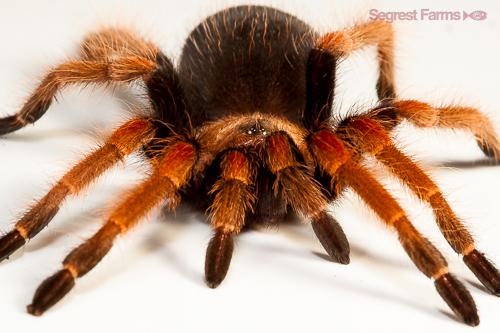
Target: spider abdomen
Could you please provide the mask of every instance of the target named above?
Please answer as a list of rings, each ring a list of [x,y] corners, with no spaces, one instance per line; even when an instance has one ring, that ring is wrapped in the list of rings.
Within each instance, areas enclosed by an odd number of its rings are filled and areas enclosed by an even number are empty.
[[[185,44],[180,61],[179,70],[181,79],[187,98],[194,110],[204,115],[206,120],[216,120],[227,115],[247,114],[256,112],[281,116],[293,121],[299,121],[306,105],[306,82],[307,60],[315,40],[315,33],[310,26],[293,16],[272,8],[256,6],[240,6],[221,11],[209,17],[192,31]]]

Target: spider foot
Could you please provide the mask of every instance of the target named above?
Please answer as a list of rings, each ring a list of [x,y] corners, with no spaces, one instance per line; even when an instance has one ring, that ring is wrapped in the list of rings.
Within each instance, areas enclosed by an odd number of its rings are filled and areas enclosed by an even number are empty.
[[[20,121],[19,117],[15,116],[9,116],[4,118],[0,118],[0,136],[3,135],[13,132],[21,128],[25,125],[22,121]]]
[[[19,231],[15,229],[3,236],[0,240],[0,262],[4,260],[9,258],[9,256],[26,243],[26,241],[19,232]]]
[[[345,265],[350,263],[350,247],[346,236],[338,222],[325,212],[323,212],[312,220],[312,227],[321,244],[332,259],[337,262]]]
[[[67,294],[75,285],[75,278],[68,269],[63,269],[43,281],[42,284],[37,289],[33,298],[32,304],[28,305],[27,309],[28,313],[36,316],[40,316],[47,310],[55,304]]]
[[[232,233],[227,233],[217,229],[216,233],[210,242],[207,248],[205,266],[205,277],[207,285],[211,288],[215,288],[222,282],[226,275],[229,268],[234,246],[233,237]]]
[[[492,293],[497,296],[500,296],[500,273],[490,261],[481,253],[475,249],[463,257],[463,261],[476,276],[485,287]]]
[[[485,143],[483,140],[477,139],[476,141],[478,146],[484,154],[487,157],[492,159],[496,161],[500,161],[500,152],[494,147]]]
[[[453,275],[446,273],[435,280],[435,286],[439,294],[458,317],[463,320],[464,323],[471,326],[475,326],[479,325],[479,318],[474,300],[473,299],[469,292],[462,283],[457,280]]]
[[[477,140],[477,144],[480,149],[484,154],[486,156],[490,158],[493,158],[495,155],[495,151],[488,146],[481,142],[482,141]]]

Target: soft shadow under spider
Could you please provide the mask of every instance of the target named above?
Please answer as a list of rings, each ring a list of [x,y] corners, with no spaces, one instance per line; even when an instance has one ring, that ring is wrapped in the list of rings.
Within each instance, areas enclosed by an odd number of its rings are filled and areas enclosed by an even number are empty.
[[[187,205],[182,205],[173,213],[163,209],[157,221],[161,224],[160,229],[156,229],[147,236],[143,243],[143,248],[150,252],[154,252],[161,251],[162,256],[166,259],[166,265],[175,268],[178,273],[198,285],[203,284],[202,272],[198,269],[188,266],[184,260],[178,256],[168,247],[168,243],[186,231],[190,223],[199,223],[204,220],[203,214],[197,212]]]
[[[412,267],[409,265],[407,265],[402,262],[394,260],[391,260],[385,257],[375,255],[371,252],[366,250],[358,245],[351,242],[350,244],[351,254],[351,259],[355,261],[360,259],[367,258],[370,260],[374,261],[385,266],[389,266],[398,268],[411,270]],[[339,263],[331,257],[328,254],[316,251],[311,251],[314,255],[324,260],[335,263]]]
[[[352,284],[347,287],[353,290],[353,293],[357,289],[364,294],[370,295],[374,297],[386,299],[402,304],[433,316],[433,317],[437,317],[436,312],[431,309],[409,299],[404,298],[372,289],[363,288],[362,286]],[[354,259],[359,256],[363,257],[367,256],[378,261],[386,265],[396,266],[404,268],[402,264],[393,261],[391,262],[382,257],[374,256],[369,252],[351,243],[351,255]],[[439,309],[439,312],[449,318],[458,323],[462,323],[463,322],[449,311]],[[314,251],[312,253],[320,258],[330,262],[338,263],[326,254]],[[476,283],[466,280],[473,286],[487,293],[489,292],[483,287]],[[347,285],[342,281],[337,280],[336,283],[345,287]],[[410,269],[409,265],[407,268]]]
[[[160,225],[162,230],[157,230],[149,235],[145,240],[143,248],[147,249],[150,252],[154,252],[163,248],[172,240],[176,238],[187,229],[188,225],[185,221],[194,221],[197,223],[203,219],[202,215],[186,205],[181,205],[175,212],[171,212],[163,208],[157,220]]]
[[[47,247],[51,245],[63,237],[67,235],[75,235],[79,233],[88,223],[87,222],[91,223],[91,221],[98,221],[99,215],[95,213],[98,208],[97,207],[93,207],[86,210],[70,216],[59,222],[60,226],[56,230],[52,230],[52,232],[48,232],[44,234],[35,240],[26,245],[26,252],[33,252]],[[76,223],[78,222],[84,222],[82,223]]]
[[[69,128],[50,128],[48,129],[37,129],[23,133],[25,132],[12,133],[5,137],[0,137],[0,141],[24,142],[29,143],[37,142],[38,143],[45,140],[55,139],[74,138],[76,134],[80,134],[84,131],[83,129],[77,130]]]
[[[469,279],[465,279],[466,282],[474,287],[479,290],[491,296],[494,296],[483,286],[478,283],[475,282]]]
[[[425,313],[435,318],[445,319],[437,312],[424,304],[415,301],[410,297],[407,298],[396,295],[392,293],[385,292],[384,290],[365,287],[362,283],[352,282],[342,279],[332,279],[332,276],[321,274],[316,274],[311,270],[306,270],[285,264],[286,263],[280,261],[274,264],[280,265],[280,269],[287,268],[285,269],[293,270],[293,275],[301,274],[308,276],[308,280],[313,280],[316,282],[323,282],[326,284],[325,289],[329,290],[333,292],[332,284],[337,287],[343,290],[348,290],[354,294],[359,295],[365,295],[379,299],[392,301],[410,308],[417,310],[422,313]],[[453,318],[456,322],[460,322],[460,320],[456,318],[450,313],[440,309],[440,312],[448,317]],[[412,282],[408,280],[408,283],[412,288],[416,286]],[[362,249],[361,252],[365,253]]]
[[[85,227],[86,223],[70,223],[70,221],[77,221],[81,222],[82,216],[86,221],[90,221],[98,217],[92,213],[96,211],[96,207],[92,207],[87,210],[80,212],[77,214],[69,216],[62,221],[59,222],[61,226],[51,232],[46,233],[35,240],[28,243],[25,247],[23,253],[26,252],[31,253],[40,250],[53,244],[60,239],[66,235],[76,234],[80,231]],[[10,261],[14,260],[23,255],[15,255],[15,254],[10,257]]]
[[[297,243],[304,248],[312,248],[317,244],[313,238],[307,236],[298,230],[304,230],[300,227],[307,228],[308,226],[303,223],[301,223],[299,218],[291,216],[285,222],[281,222],[279,226],[280,234]],[[381,256],[377,256],[356,244],[350,241],[350,258],[356,260],[362,258],[368,258],[389,266],[412,269],[408,266],[399,261],[391,260]],[[331,262],[340,263],[326,253],[312,250],[311,253],[320,258]]]
[[[444,161],[437,164],[441,167],[456,168],[465,169],[471,169],[483,167],[488,167],[499,166],[500,164],[500,160],[488,159],[476,159],[478,160],[458,161]]]

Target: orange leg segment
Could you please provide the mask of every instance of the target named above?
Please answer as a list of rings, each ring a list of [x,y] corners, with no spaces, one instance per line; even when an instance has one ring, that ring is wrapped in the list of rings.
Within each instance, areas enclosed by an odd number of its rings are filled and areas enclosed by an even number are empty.
[[[184,142],[177,142],[169,146],[162,160],[156,166],[150,177],[130,192],[125,198],[113,211],[107,221],[97,233],[71,252],[64,260],[62,269],[44,281],[38,288],[34,296],[32,304],[28,306],[28,312],[34,315],[40,315],[57,302],[73,288],[76,279],[88,273],[104,256],[111,248],[114,240],[118,235],[126,232],[152,209],[166,199],[168,207],[173,210],[179,201],[177,192],[179,188],[185,185],[190,178],[192,168],[196,159],[196,150],[192,144]]]
[[[273,134],[266,139],[266,162],[271,172],[276,175],[276,180],[274,186],[275,195],[281,195],[286,204],[291,206],[295,211],[305,216],[311,218],[311,224],[316,235],[328,254],[336,261],[343,264],[348,264],[350,260],[349,258],[350,248],[347,238],[339,223],[332,218],[326,211],[327,202],[319,186],[314,180],[307,169],[298,162],[292,149],[290,138],[284,133],[278,133]]]
[[[252,192],[252,188],[254,180],[254,172],[250,161],[243,152],[235,150],[229,150],[223,157],[221,163],[221,177],[214,185],[211,191],[215,196],[214,200],[210,208],[211,225],[215,230],[215,234],[209,243],[206,254],[205,269],[205,278],[209,287],[214,288],[218,286],[223,280],[227,274],[232,256],[233,248],[233,236],[239,234],[244,224],[246,213],[252,210],[255,198]]]
[[[500,160],[500,142],[490,119],[476,108],[460,106],[456,106],[434,107],[426,103],[414,100],[401,100],[393,103],[392,105],[399,116],[406,119],[417,127],[428,128],[444,128],[470,131],[474,135],[479,146],[485,155],[496,160]]]
[[[141,39],[130,32],[116,29],[108,29],[89,35],[82,45],[82,59],[68,61],[57,66],[48,73],[17,114],[0,119],[0,135],[10,133],[36,121],[43,116],[50,106],[57,92],[68,85],[75,84],[87,85],[88,84],[125,83],[148,76],[157,69],[156,58],[159,51],[154,45]]]
[[[111,27],[89,34],[82,43],[81,48],[81,58],[93,61],[108,61],[114,58],[126,56],[137,56],[154,61],[159,49],[152,43],[142,38],[132,31],[122,28]]]
[[[303,166],[303,164],[298,162],[292,149],[291,142],[288,136],[284,133],[279,132],[271,135],[266,139],[265,149],[266,153],[266,163],[272,173],[276,175],[276,180],[273,186],[275,195],[281,195],[284,201],[294,209],[298,213],[306,217],[314,216],[323,211],[327,205],[326,199],[322,193],[319,184],[315,182],[309,170]]]
[[[352,121],[348,126],[354,130],[349,137],[351,142],[355,141],[358,147],[367,152],[371,153],[399,178],[423,201],[428,203],[432,208],[439,228],[447,241],[456,252],[464,256],[464,261],[484,285],[494,294],[500,294],[500,273],[486,257],[476,249],[473,237],[451,208],[436,184],[415,162],[395,147],[388,135],[376,121],[368,118],[360,118]],[[357,135],[353,136],[356,131]]]
[[[332,132],[324,130],[313,135],[311,142],[313,150],[321,168],[333,177],[337,177],[342,184],[353,189],[381,219],[387,225],[395,229],[398,233],[400,242],[410,258],[421,272],[430,278],[434,279],[436,288],[439,293],[454,312],[468,324],[474,326],[479,324],[479,319],[474,301],[465,287],[448,272],[446,260],[436,248],[415,229],[400,206],[384,188],[375,180],[371,174],[354,159],[347,160],[346,156],[353,155]],[[321,143],[323,148],[318,147],[316,143]],[[336,163],[330,162],[339,160],[343,162]]]
[[[340,31],[328,33],[322,36],[318,41],[316,47],[320,49],[326,50],[338,57],[344,57],[368,45],[376,45],[378,54],[380,74],[377,84],[377,91],[379,99],[395,98],[394,69],[394,31],[392,25],[384,21],[374,21],[365,23]]]
[[[14,229],[0,239],[0,260],[4,259],[40,232],[48,224],[58,211],[60,206],[66,197],[70,195],[76,195],[106,171],[126,156],[140,147],[150,139],[154,131],[154,127],[149,119],[135,119],[126,123],[113,133],[104,145],[89,155],[75,166],[61,178],[51,190],[28,211],[15,225]]]

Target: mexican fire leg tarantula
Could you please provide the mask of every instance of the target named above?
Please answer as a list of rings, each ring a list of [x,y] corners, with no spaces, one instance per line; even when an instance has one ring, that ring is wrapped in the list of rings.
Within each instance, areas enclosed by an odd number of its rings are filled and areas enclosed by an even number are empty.
[[[142,183],[128,192],[112,211],[98,232],[71,252],[63,261],[63,268],[40,285],[27,312],[39,316],[72,289],[76,279],[88,273],[110,249],[116,236],[126,232],[154,207],[165,201],[168,208],[173,209],[183,200],[199,203],[207,208],[215,233],[207,248],[205,271],[207,284],[214,289],[226,276],[233,250],[233,239],[245,226],[261,222],[280,222],[289,210],[311,220],[315,234],[330,256],[342,264],[349,263],[349,244],[340,226],[325,210],[347,188],[354,190],[377,214],[384,223],[396,231],[402,246],[419,270],[434,281],[437,291],[455,313],[468,325],[477,325],[479,320],[475,304],[467,289],[448,271],[446,260],[433,245],[416,230],[398,203],[363,164],[363,155],[372,155],[382,163],[423,201],[432,206],[437,224],[446,240],[490,292],[500,295],[500,274],[475,246],[473,238],[450,207],[437,186],[419,166],[396,147],[391,138],[390,132],[404,120],[423,128],[435,127],[470,130],[474,135],[481,149],[490,158],[500,159],[500,145],[489,120],[476,109],[456,106],[436,107],[414,100],[397,100],[394,86],[393,29],[387,22],[373,21],[320,36],[310,26],[291,15],[267,7],[243,6],[224,10],[208,18],[192,31],[186,42],[177,68],[155,45],[126,30],[107,29],[90,35],[83,41],[80,58],[58,65],[48,73],[18,114],[0,119],[0,135],[12,132],[38,120],[47,110],[58,91],[69,84],[123,84],[142,78],[150,101],[151,111],[148,116],[140,116],[121,125],[104,144],[77,164],[0,239],[0,259],[5,259],[41,231],[55,215],[66,197],[80,193],[90,183],[130,153],[142,149],[154,170]],[[380,73],[376,86],[381,105],[362,116],[351,116],[336,124],[332,120],[336,63],[342,58],[367,45],[377,45]]]

